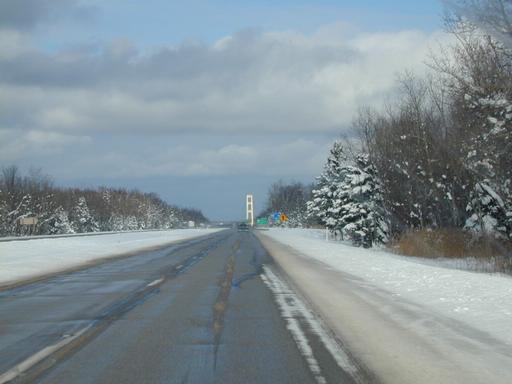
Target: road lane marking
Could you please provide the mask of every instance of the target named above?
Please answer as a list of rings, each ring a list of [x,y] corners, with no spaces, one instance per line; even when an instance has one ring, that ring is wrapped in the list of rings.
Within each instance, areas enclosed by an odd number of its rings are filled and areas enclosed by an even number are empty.
[[[146,287],[151,287],[159,284],[164,281],[164,278],[160,278],[158,279],[153,281],[146,285]]]
[[[341,369],[350,375],[357,375],[358,371],[358,367],[352,363],[350,358],[346,353],[330,335],[320,320],[292,290],[288,286],[284,281],[280,278],[268,267],[263,265],[264,272],[261,276],[262,280],[273,293],[281,313],[287,324],[287,328],[291,333],[301,353],[306,360],[312,373],[319,384],[323,384],[327,381],[322,375],[319,363],[315,357],[313,351],[306,335],[302,328],[299,319],[306,323],[310,331],[316,335]]]
[[[21,374],[25,372],[40,362],[44,359],[81,336],[89,330],[93,325],[89,325],[71,336],[67,335],[64,339],[59,342],[55,344],[44,348],[9,370],[4,373],[0,375],[0,384],[4,384],[8,382],[13,380]]]
[[[37,370],[37,365],[52,355],[58,352],[76,340],[84,336],[84,339],[90,339],[90,335],[95,336],[111,324],[121,314],[123,314],[130,310],[141,301],[141,294],[144,300],[149,287],[152,287],[161,283],[165,280],[165,276],[149,283],[140,291],[134,293],[134,297],[127,301],[115,302],[112,310],[102,313],[99,320],[96,320],[91,324],[73,334],[63,334],[61,340],[55,344],[45,347],[0,375],[0,384],[4,384],[16,379],[19,376],[26,373],[35,367]],[[181,272],[194,265],[209,253],[214,247],[210,247],[205,251],[201,252],[201,256],[194,256],[194,262],[189,265],[180,265],[176,268]],[[173,252],[214,239],[213,235],[200,240],[188,241],[180,247],[173,247]],[[222,237],[222,241],[216,241],[213,246],[216,246],[226,239]],[[89,334],[85,335],[88,331],[92,331]]]

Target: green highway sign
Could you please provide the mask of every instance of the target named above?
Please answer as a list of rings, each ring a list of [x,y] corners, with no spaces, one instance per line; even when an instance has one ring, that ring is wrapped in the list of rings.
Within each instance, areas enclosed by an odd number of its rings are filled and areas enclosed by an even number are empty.
[[[259,218],[256,220],[256,224],[259,225],[268,225],[268,219],[266,218]]]

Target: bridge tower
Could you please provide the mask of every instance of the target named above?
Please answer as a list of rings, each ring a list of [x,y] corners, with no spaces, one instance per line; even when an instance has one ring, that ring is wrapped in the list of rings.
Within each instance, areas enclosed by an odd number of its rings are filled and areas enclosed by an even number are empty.
[[[246,218],[247,222],[250,226],[254,226],[254,206],[253,195],[251,194],[247,194],[246,199]]]

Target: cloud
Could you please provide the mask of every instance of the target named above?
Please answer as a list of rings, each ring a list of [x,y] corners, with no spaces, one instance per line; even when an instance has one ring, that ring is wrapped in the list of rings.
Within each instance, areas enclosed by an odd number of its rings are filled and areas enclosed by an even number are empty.
[[[212,133],[227,132],[249,134],[256,132],[284,132],[299,133],[338,132],[348,126],[358,105],[379,103],[394,86],[395,72],[408,68],[423,68],[422,61],[433,42],[444,37],[439,34],[426,34],[415,30],[381,34],[353,35],[340,28],[322,28],[312,36],[295,32],[262,32],[249,30],[225,37],[211,44],[188,42],[150,52],[141,51],[130,41],[122,40],[114,41],[98,49],[83,47],[51,53],[34,49],[13,49],[0,43],[0,113],[0,127],[11,127],[22,130],[48,130],[80,135],[96,132],[123,134],[142,132],[149,134],[169,134],[199,132]]]
[[[115,40],[103,46],[78,46],[52,53],[42,51],[34,47],[26,35],[15,31],[0,31],[0,164],[39,165],[57,178],[97,177],[110,180],[123,178],[228,176],[236,179],[250,175],[276,178],[312,178],[320,172],[332,139],[348,128],[355,113],[362,104],[381,105],[395,85],[395,74],[404,69],[423,71],[423,62],[429,49],[436,41],[445,39],[444,35],[409,31],[390,33],[355,34],[342,25],[325,26],[312,35],[292,31],[270,32],[247,30],[222,38],[211,44],[190,41],[152,51],[143,51],[128,40]]]
[[[66,156],[60,157],[67,154],[70,150],[75,151],[82,149],[92,143],[91,138],[87,136],[67,135],[57,132],[31,130],[24,132],[20,135],[13,130],[4,129],[0,129],[0,162],[5,165],[22,161],[25,159],[39,160],[48,157],[53,157],[57,156],[62,162],[63,167],[69,167],[65,160]],[[38,160],[34,163],[28,165],[40,165]]]
[[[137,144],[141,141],[125,142],[118,146],[112,145],[106,150],[102,148],[94,148],[86,138],[72,142],[65,142],[65,135],[62,144],[73,148],[73,154],[69,151],[65,162],[61,162],[53,167],[59,177],[75,176],[76,169],[80,169],[80,174],[85,177],[99,177],[107,179],[157,177],[181,177],[226,176],[236,177],[244,175],[256,175],[273,176],[277,179],[284,176],[291,177],[316,176],[322,168],[330,143],[330,139],[304,139],[290,138],[281,142],[270,143],[265,139],[253,137],[247,143],[237,142],[213,145],[207,141],[196,143],[162,145],[145,142],[144,147]],[[34,157],[42,154],[35,152]],[[68,167],[71,162],[73,167]]]
[[[0,2],[0,29],[29,30],[42,23],[54,21],[62,17],[71,17],[79,20],[88,19],[92,17],[97,10],[93,7],[82,4],[79,0],[8,0]]]

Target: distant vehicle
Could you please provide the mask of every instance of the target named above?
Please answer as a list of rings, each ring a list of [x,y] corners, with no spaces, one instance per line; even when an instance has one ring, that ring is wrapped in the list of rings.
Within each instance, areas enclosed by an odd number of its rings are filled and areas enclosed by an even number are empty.
[[[241,232],[248,232],[249,230],[249,225],[246,223],[239,223],[238,226],[238,231]]]

